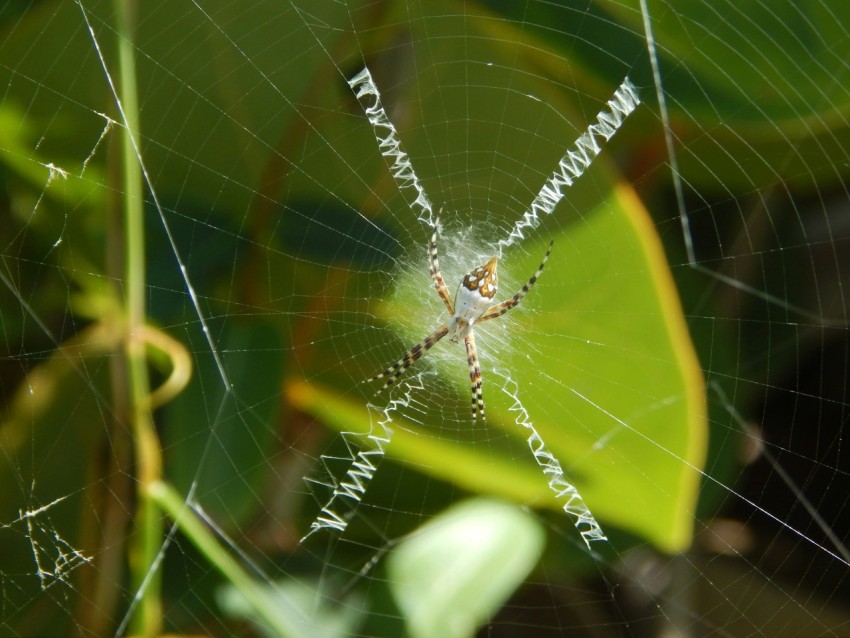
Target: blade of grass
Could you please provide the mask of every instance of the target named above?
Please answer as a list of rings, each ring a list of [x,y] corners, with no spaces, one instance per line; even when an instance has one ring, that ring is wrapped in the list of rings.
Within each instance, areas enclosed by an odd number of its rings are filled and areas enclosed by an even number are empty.
[[[219,544],[204,522],[199,519],[175,490],[165,482],[157,481],[147,486],[147,495],[150,501],[167,513],[181,531],[195,546],[198,550],[241,594],[254,611],[258,619],[283,638],[303,638],[304,634],[298,627],[295,620],[287,616],[283,607],[264,587],[243,570],[239,563]]]

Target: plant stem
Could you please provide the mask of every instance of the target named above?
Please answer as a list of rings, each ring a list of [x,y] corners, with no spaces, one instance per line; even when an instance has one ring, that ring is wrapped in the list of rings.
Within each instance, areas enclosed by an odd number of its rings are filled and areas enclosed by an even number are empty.
[[[132,432],[135,445],[136,474],[138,481],[138,501],[135,524],[136,528],[130,552],[130,565],[133,588],[139,595],[138,607],[133,618],[133,634],[152,638],[161,632],[160,574],[154,571],[158,552],[162,542],[162,525],[156,505],[148,496],[148,486],[160,479],[162,466],[160,445],[154,428],[149,399],[149,384],[143,330],[146,319],[145,296],[146,292],[143,184],[138,142],[139,118],[133,36],[135,4],[132,0],[114,0],[117,18],[120,94],[126,124],[122,147],[125,226],[125,287],[127,318],[127,357],[130,389]]]

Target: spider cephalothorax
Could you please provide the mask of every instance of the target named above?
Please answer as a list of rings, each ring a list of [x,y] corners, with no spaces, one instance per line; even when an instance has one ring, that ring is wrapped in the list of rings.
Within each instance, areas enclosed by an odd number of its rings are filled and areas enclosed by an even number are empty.
[[[474,420],[479,413],[485,419],[481,374],[473,328],[473,324],[498,317],[519,304],[541,274],[552,248],[552,241],[536,272],[520,290],[509,299],[498,304],[491,305],[497,291],[497,257],[492,257],[488,262],[465,275],[458,288],[453,302],[450,296],[439,268],[437,242],[439,215],[435,222],[429,248],[430,271],[436,290],[450,314],[450,320],[409,350],[396,362],[377,375],[366,380],[371,381],[388,377],[379,392],[395,384],[406,370],[435,344],[447,335],[455,344],[462,339],[466,346],[472,392],[472,415]]]

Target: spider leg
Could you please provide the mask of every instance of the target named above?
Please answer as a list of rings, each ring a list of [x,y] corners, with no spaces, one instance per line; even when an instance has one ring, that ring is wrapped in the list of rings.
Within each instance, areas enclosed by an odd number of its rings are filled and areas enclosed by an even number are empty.
[[[436,218],[429,246],[429,264],[431,276],[438,294],[447,308],[450,315],[454,315],[454,306],[449,292],[443,278],[439,267],[437,241],[437,231],[440,219],[441,208]]]
[[[534,285],[542,272],[551,252],[554,243],[552,240],[536,272],[520,290],[509,299],[491,307],[477,320],[479,322],[495,318],[504,314],[514,307],[518,305]]]
[[[465,337],[465,343],[467,351],[472,394],[471,401],[472,417],[474,421],[477,417],[479,412],[483,421],[486,421],[482,389],[482,380],[480,367],[474,335],[471,329]]]
[[[403,374],[405,370],[409,367],[428,351],[431,347],[441,340],[448,332],[448,325],[443,323],[438,329],[408,350],[397,362],[389,366],[382,372],[365,380],[364,383],[369,382],[387,377],[386,381],[376,394],[395,384]]]

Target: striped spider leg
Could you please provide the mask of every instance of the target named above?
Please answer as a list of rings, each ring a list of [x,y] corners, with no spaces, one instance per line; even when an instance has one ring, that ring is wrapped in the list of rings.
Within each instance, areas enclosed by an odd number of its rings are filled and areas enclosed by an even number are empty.
[[[482,389],[482,380],[473,327],[475,323],[499,317],[518,305],[534,285],[542,272],[552,250],[553,241],[549,246],[536,272],[510,299],[491,306],[497,290],[497,257],[493,257],[483,265],[466,274],[458,287],[453,302],[439,268],[437,241],[439,218],[438,214],[433,230],[428,251],[430,273],[437,292],[450,314],[450,320],[404,353],[399,360],[365,382],[386,379],[378,393],[397,383],[407,369],[447,335],[455,344],[463,340],[466,348],[472,394],[471,401],[472,416],[474,421],[480,412],[482,420],[486,420]]]

